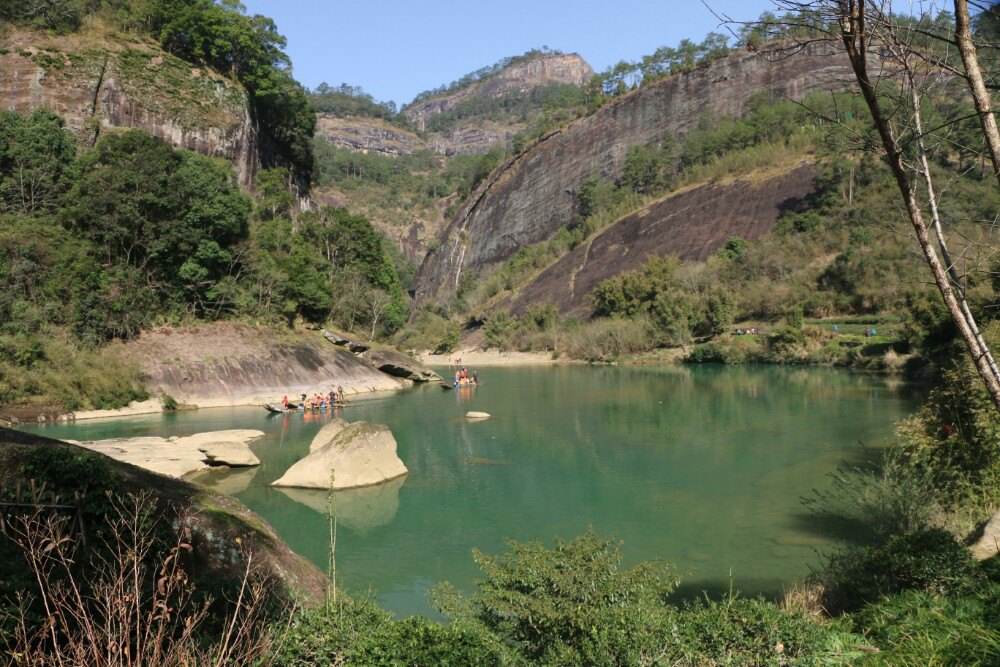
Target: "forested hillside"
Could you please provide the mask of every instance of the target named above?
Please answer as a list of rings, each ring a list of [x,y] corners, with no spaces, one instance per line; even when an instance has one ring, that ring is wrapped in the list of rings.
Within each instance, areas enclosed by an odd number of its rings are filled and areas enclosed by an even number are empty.
[[[405,293],[384,241],[366,219],[342,209],[321,208],[302,213],[299,199],[313,175],[312,133],[314,117],[301,86],[292,78],[283,40],[271,20],[206,0],[160,0],[142,3],[3,3],[4,34],[39,40],[11,55],[43,63],[49,98],[58,100],[72,82],[112,71],[94,71],[65,46],[110,44],[108,53],[120,54],[122,68],[143,53],[134,69],[146,83],[114,73],[133,100],[152,105],[172,121],[185,111],[193,132],[202,127],[211,108],[184,98],[189,73],[208,66],[245,89],[261,149],[252,191],[239,187],[237,164],[184,149],[186,134],[152,137],[163,125],[124,129],[104,116],[70,130],[65,120],[49,110],[0,112],[0,281],[5,287],[0,302],[0,406],[34,405],[47,411],[120,406],[145,394],[136,369],[106,346],[111,341],[128,340],[154,325],[232,318],[289,326],[297,322],[335,323],[376,336],[394,331],[406,318]],[[158,57],[147,39],[151,36],[167,51]],[[36,100],[30,98],[11,107],[31,109]]]
[[[442,583],[432,601],[447,623],[420,617],[396,619],[369,600],[344,594],[336,577],[336,504],[333,492],[321,500],[330,532],[329,577],[324,605],[257,608],[245,601],[269,590],[249,567],[243,586],[186,577],[198,543],[175,514],[159,526],[137,495],[130,510],[116,492],[136,492],[134,477],[91,453],[1,429],[0,644],[12,665],[97,664],[148,649],[165,664],[340,665],[1000,665],[1000,514],[1000,395],[991,393],[989,351],[1000,343],[996,223],[1000,207],[1000,139],[991,147],[989,112],[973,105],[969,60],[954,60],[957,40],[978,40],[987,92],[1000,80],[1000,22],[995,6],[977,15],[967,35],[954,15],[884,14],[882,3],[778,2],[786,10],[697,43],[688,40],[596,75],[574,54],[530,52],[472,73],[399,109],[349,85],[307,91],[295,80],[276,23],[227,0],[0,0],[0,81],[12,83],[0,119],[0,412],[15,408],[31,415],[120,406],[147,396],[146,380],[119,344],[186,325],[231,320],[252,334],[336,328],[355,338],[448,355],[472,346],[535,351],[595,363],[759,363],[843,365],[920,381],[921,408],[899,424],[887,447],[861,450],[793,519],[846,538],[807,579],[770,599],[741,597],[731,571],[728,590],[682,597],[680,575],[661,560],[626,566],[618,542],[589,533],[568,541],[511,543],[499,554],[474,553],[480,584],[467,596]],[[174,498],[233,528],[229,515],[180,482]],[[257,545],[222,531],[213,543],[241,564]],[[625,454],[600,442],[571,455],[602,466]],[[205,585],[233,615],[189,603],[192,585]],[[11,526],[24,483],[36,520]],[[466,440],[455,466],[486,465],[499,476],[506,461],[466,458]],[[241,531],[285,553],[268,526]],[[897,77],[876,90],[864,75],[868,65]],[[828,454],[805,432],[807,463]],[[768,411],[744,427],[775,433]],[[59,519],[67,497],[82,505],[72,521]],[[664,409],[651,405],[649,421],[670,429]],[[658,490],[656,502],[673,502],[685,489]],[[170,345],[196,348],[197,330]],[[226,333],[221,325],[215,348],[225,357]],[[597,483],[582,493],[611,494]]]
[[[109,62],[100,36],[125,44],[124,57],[134,73],[136,85],[142,86],[140,76],[154,79],[159,76],[182,78],[184,73],[166,71],[159,74],[145,62],[128,63],[127,59],[139,57],[136,48],[144,37],[155,41],[168,53],[191,65],[207,67],[239,83],[248,94],[250,119],[259,134],[256,158],[264,168],[284,166],[294,174],[301,188],[307,189],[312,171],[311,140],[316,120],[301,86],[292,78],[290,62],[283,50],[286,43],[271,20],[263,16],[248,16],[233,5],[205,0],[151,0],[147,2],[120,2],[113,0],[96,0],[84,2],[49,2],[45,0],[0,3],[0,20],[23,27],[67,36],[61,45],[55,42],[40,54],[37,44],[22,44],[15,54],[34,60],[46,73],[42,80],[60,92],[60,77],[73,68],[83,68],[78,77],[95,85],[94,101],[99,98]],[[72,44],[77,35],[83,35],[82,51],[63,51],[61,46]],[[23,112],[44,106],[29,102],[16,107]],[[169,103],[170,95],[160,96]],[[136,95],[142,102],[141,90]]]

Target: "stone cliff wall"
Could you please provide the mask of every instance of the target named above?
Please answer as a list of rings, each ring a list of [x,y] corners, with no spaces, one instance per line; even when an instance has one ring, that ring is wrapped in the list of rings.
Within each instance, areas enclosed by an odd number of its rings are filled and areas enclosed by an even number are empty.
[[[433,97],[409,105],[402,111],[420,131],[425,130],[427,121],[432,116],[452,109],[464,101],[476,97],[498,97],[511,92],[524,92],[543,85],[558,83],[581,85],[590,79],[594,73],[590,65],[577,54],[554,54],[538,56],[512,65],[489,77],[454,92]]]
[[[317,117],[316,136],[321,137],[337,147],[365,153],[371,152],[391,156],[407,155],[427,148],[427,143],[416,134],[391,124],[381,119],[356,116],[352,117],[339,117],[330,113],[319,113]]]
[[[622,272],[638,268],[653,256],[675,256],[683,260],[705,260],[733,237],[752,241],[771,231],[781,212],[795,205],[815,190],[815,167],[805,162],[771,174],[759,174],[725,183],[714,183],[693,188],[665,197],[636,212],[622,218],[548,267],[521,291],[512,302],[503,305],[519,315],[535,304],[553,304],[563,313],[586,317],[591,313],[590,293],[599,283]]]
[[[378,371],[373,365],[326,341],[318,334],[297,334],[228,323],[214,323],[183,329],[164,329],[145,332],[136,340],[121,346],[121,353],[129,360],[139,365],[145,377],[146,388],[153,395],[168,394],[181,403],[204,407],[260,404],[276,401],[286,394],[291,398],[303,393],[327,392],[340,384],[349,395],[400,389],[409,384]]]
[[[428,254],[418,273],[416,295],[419,302],[448,297],[457,288],[463,275],[504,260],[525,245],[544,240],[576,219],[576,193],[582,181],[594,176],[612,179],[619,177],[628,147],[657,141],[668,135],[682,135],[707,118],[740,115],[750,98],[764,93],[773,99],[800,98],[814,91],[846,88],[853,79],[846,58],[819,44],[792,58],[774,59],[765,54],[740,52],[690,73],[675,76],[638,90],[543,138],[535,145],[500,167],[471,195],[441,237],[438,247]]]
[[[259,163],[257,134],[250,116],[247,93],[240,85],[207,69],[198,68],[164,52],[155,43],[142,38],[111,34],[86,33],[56,36],[29,31],[9,29],[0,35],[0,108],[24,113],[44,108],[60,115],[85,146],[92,144],[103,131],[114,128],[138,128],[177,146],[232,161],[242,186],[251,185]]]

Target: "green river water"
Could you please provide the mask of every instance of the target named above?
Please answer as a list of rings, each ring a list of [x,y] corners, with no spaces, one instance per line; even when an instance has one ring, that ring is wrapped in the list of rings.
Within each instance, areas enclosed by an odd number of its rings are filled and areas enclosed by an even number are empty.
[[[801,498],[829,484],[829,473],[863,453],[859,443],[875,447],[891,437],[894,422],[914,409],[915,397],[880,378],[827,369],[744,367],[625,368],[569,366],[481,370],[481,387],[454,392],[426,386],[385,398],[358,401],[344,412],[347,419],[381,422],[391,427],[410,475],[383,487],[338,493],[337,581],[349,592],[374,595],[383,606],[399,614],[432,613],[427,594],[432,585],[445,580],[471,592],[478,572],[472,561],[472,548],[497,553],[507,537],[525,541],[570,538],[590,528],[621,540],[627,563],[659,558],[674,563],[689,594],[735,587],[745,592],[772,594],[808,573],[821,551],[835,547],[827,530],[803,509]],[[36,429],[46,435],[84,440],[139,435],[177,435],[231,428],[258,428],[268,435],[251,446],[263,462],[258,469],[202,474],[199,481],[237,497],[269,521],[293,549],[326,568],[328,539],[324,492],[271,489],[268,485],[307,452],[312,437],[329,417],[298,414],[270,417],[260,408],[233,408],[52,426]],[[471,423],[461,418],[468,409],[491,412],[494,419]]]

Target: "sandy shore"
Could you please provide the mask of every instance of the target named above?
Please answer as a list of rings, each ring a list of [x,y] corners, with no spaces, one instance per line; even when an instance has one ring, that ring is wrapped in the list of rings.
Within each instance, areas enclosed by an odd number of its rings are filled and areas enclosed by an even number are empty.
[[[422,364],[434,366],[451,366],[484,367],[488,366],[497,367],[503,366],[508,367],[574,363],[570,360],[554,359],[551,352],[502,352],[495,350],[486,350],[472,349],[438,355],[427,352],[421,353],[416,357]]]

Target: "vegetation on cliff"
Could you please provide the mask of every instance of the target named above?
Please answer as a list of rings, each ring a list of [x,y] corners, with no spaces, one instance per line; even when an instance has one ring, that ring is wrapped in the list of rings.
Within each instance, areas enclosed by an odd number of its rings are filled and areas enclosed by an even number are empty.
[[[540,48],[532,49],[520,55],[506,57],[496,62],[469,73],[450,83],[431,90],[424,91],[416,95],[410,105],[425,101],[431,98],[442,96],[459,91],[476,83],[490,78],[510,67],[542,57],[556,55],[564,55],[561,51],[551,49],[545,45]]]
[[[57,116],[41,111],[25,117],[5,111],[0,118],[0,278],[7,287],[0,298],[0,402],[46,401],[55,408],[117,407],[144,395],[134,369],[124,363],[109,363],[105,342],[128,339],[155,323],[234,317],[289,323],[300,318],[318,323],[333,320],[349,329],[365,329],[372,337],[396,329],[406,316],[402,284],[380,236],[365,219],[342,210],[323,209],[292,219],[294,205],[283,169],[262,172],[255,201],[240,192],[229,164],[173,147],[138,130],[105,134],[93,148],[79,150]]]
[[[120,30],[150,35],[167,51],[191,63],[202,64],[240,82],[249,93],[254,120],[260,129],[264,167],[284,166],[288,168],[307,186],[312,173],[311,139],[315,126],[315,116],[309,105],[305,92],[292,76],[290,60],[284,52],[285,42],[271,19],[259,15],[247,16],[239,3],[207,0],[152,0],[141,2],[119,2],[110,0],[76,1],[27,0],[27,2],[0,2],[0,18],[38,28],[66,32],[78,31],[90,17],[107,21]]]
[[[936,299],[920,278],[924,270],[917,256],[898,240],[905,228],[894,199],[892,176],[871,153],[871,133],[859,95],[813,95],[799,103],[752,100],[743,118],[708,119],[681,140],[632,147],[627,153],[621,178],[614,182],[595,177],[583,183],[578,192],[578,219],[548,241],[523,248],[492,272],[464,280],[452,305],[436,313],[463,322],[485,322],[486,343],[505,349],[544,349],[571,356],[603,360],[662,347],[715,339],[694,349],[693,361],[792,361],[890,368],[909,353],[918,350],[927,305]],[[796,166],[804,160],[820,163],[814,193],[800,201],[787,202],[773,232],[757,240],[731,239],[708,261],[673,267],[667,280],[657,260],[600,284],[591,299],[593,322],[552,313],[541,327],[533,309],[514,317],[500,311],[537,277],[572,249],[586,245],[617,221],[699,183],[771,173]],[[965,246],[974,249],[989,239],[977,220],[991,219],[1000,201],[973,149],[975,126],[969,123],[969,108],[959,99],[941,99],[934,124],[964,119],[951,127],[948,143],[938,143],[933,168],[949,185],[940,207]],[[988,280],[974,280],[967,287],[976,309],[989,319],[994,292]],[[860,320],[881,333],[878,337],[855,336],[851,323]],[[741,322],[767,334],[737,338],[728,334]],[[404,341],[438,348],[440,343],[415,331],[407,334]]]

